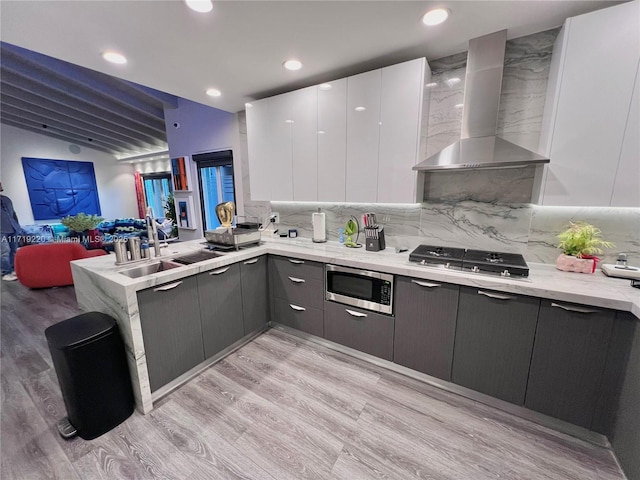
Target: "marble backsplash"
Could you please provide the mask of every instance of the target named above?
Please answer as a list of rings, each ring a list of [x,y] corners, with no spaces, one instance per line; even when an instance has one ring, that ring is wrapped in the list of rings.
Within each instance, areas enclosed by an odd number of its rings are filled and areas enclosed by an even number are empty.
[[[553,264],[561,252],[556,246],[558,242],[556,236],[567,227],[570,221],[585,221],[600,228],[604,239],[612,242],[616,245],[599,256],[604,263],[615,263],[618,253],[626,253],[630,264],[640,266],[640,208],[590,207],[553,207],[524,204],[501,205],[494,203],[464,201],[452,203],[427,202],[420,204],[352,204],[273,202],[269,205],[249,207],[250,214],[265,219],[271,211],[280,213],[281,223],[277,226],[282,232],[294,227],[299,237],[312,238],[311,216],[319,207],[326,214],[327,240],[339,241],[339,230],[353,214],[362,226],[362,213],[375,212],[379,224],[384,225],[387,248],[399,247],[412,249],[420,244],[439,245],[518,253],[523,254],[528,262]],[[365,243],[362,234],[359,242]]]

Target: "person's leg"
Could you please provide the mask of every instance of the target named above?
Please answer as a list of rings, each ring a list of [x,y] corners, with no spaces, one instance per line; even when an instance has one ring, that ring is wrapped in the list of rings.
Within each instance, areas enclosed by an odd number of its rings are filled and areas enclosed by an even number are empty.
[[[11,259],[11,250],[10,239],[7,235],[3,235],[0,239],[0,244],[1,252],[0,250],[1,258],[1,270],[2,276],[10,274],[13,270],[13,263]]]
[[[19,243],[17,238],[14,234],[9,241],[10,252],[9,253],[10,272],[15,272],[15,267],[14,262]]]

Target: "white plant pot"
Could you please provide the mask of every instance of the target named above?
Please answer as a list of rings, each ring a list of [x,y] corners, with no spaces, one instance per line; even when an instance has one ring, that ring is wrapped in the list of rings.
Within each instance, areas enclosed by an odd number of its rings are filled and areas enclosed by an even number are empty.
[[[568,255],[560,254],[556,261],[556,267],[558,270],[572,272],[582,273],[586,273],[590,274],[594,272],[594,259],[586,259]]]

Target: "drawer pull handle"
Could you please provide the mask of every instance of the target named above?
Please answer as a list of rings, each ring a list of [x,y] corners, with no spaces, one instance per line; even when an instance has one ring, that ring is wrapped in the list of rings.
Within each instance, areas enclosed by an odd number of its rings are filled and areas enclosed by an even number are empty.
[[[297,311],[304,311],[307,310],[303,307],[297,306],[298,305],[289,304],[290,308]]]
[[[174,283],[155,288],[154,291],[165,291],[173,289],[177,287],[183,283],[184,282],[180,281],[175,283]]]
[[[303,279],[288,276],[289,280],[293,282],[294,283],[305,283],[305,280]]]
[[[439,287],[442,285],[441,284],[426,282],[419,281],[415,280],[410,280],[415,284],[424,287],[432,288],[435,287]]]
[[[230,267],[227,267],[219,269],[209,272],[209,275],[219,275],[224,273],[228,271]]]
[[[304,261],[303,260],[289,259],[289,262],[295,264],[304,264]]]
[[[367,314],[360,312],[355,311],[347,309],[344,310],[352,316],[360,318],[367,317]]]
[[[581,313],[598,313],[598,311],[596,310],[579,307],[573,306],[569,306],[556,303],[551,303],[552,308],[553,307],[557,307],[563,309],[567,311]]]
[[[256,258],[244,262],[244,265],[249,265],[257,263],[259,259],[257,258]]]
[[[515,298],[512,296],[506,295],[502,295],[494,293],[478,290],[478,294],[484,295],[490,298],[492,298],[502,300],[509,300]]]

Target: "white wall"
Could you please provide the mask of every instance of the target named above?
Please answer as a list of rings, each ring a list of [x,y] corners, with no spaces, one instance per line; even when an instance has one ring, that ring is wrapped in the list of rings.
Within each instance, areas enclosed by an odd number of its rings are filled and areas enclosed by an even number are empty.
[[[12,199],[17,214],[22,225],[37,223],[47,223],[47,221],[34,221],[21,161],[21,157],[28,157],[78,161],[88,161],[94,164],[100,204],[103,218],[137,217],[137,212],[133,168],[131,164],[118,164],[114,156],[102,152],[81,147],[81,151],[75,155],[69,148],[71,144],[57,139],[5,125],[0,125],[0,174],[5,194]],[[59,221],[51,218],[48,222]]]

